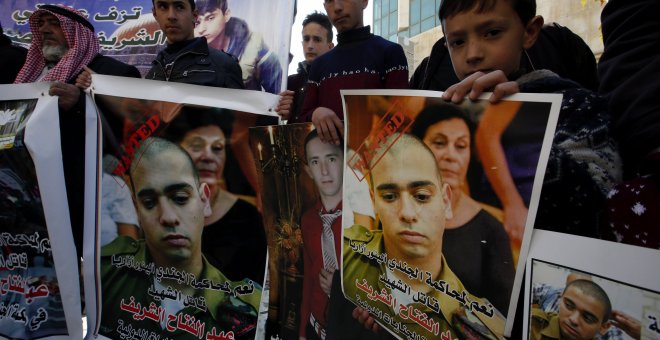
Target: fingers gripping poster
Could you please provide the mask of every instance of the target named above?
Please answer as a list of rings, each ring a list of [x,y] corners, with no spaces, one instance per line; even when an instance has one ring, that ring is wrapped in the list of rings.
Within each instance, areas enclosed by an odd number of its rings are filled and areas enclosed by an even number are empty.
[[[0,86],[0,311],[0,338],[23,339],[43,338],[48,339],[82,338],[80,292],[78,286],[78,263],[72,235],[65,189],[60,140],[57,97],[48,96],[49,83]],[[72,279],[76,284],[68,284]]]
[[[438,93],[417,91],[342,91],[346,115],[346,170],[344,174],[344,205],[363,218],[344,219],[342,250],[342,286],[345,297],[354,304],[344,304],[342,313],[333,313],[332,302],[330,312],[342,319],[328,322],[328,332],[346,331],[351,324],[358,334],[377,330],[363,330],[375,320],[381,329],[403,339],[503,338],[507,316],[513,318],[523,271],[526,245],[530,237],[556,122],[561,95],[516,95],[495,105],[486,101],[466,102],[459,106],[443,102]]]
[[[267,113],[276,102],[276,96],[259,92],[215,88],[93,75],[93,99],[98,109],[103,141],[96,174],[96,192],[98,210],[85,235],[87,246],[97,244],[99,248],[85,248],[91,259],[96,251],[97,261],[86,267],[88,277],[95,277],[96,295],[87,295],[88,308],[94,308],[100,317],[89,319],[88,333],[112,338],[209,339],[251,339],[255,336],[266,263],[266,238],[257,197],[260,190],[257,182],[254,161],[248,142],[248,126],[277,124],[277,117]]]

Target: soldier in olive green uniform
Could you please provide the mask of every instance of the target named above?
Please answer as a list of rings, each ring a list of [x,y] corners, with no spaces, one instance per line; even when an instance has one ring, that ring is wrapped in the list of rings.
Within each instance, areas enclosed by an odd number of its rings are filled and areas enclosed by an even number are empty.
[[[168,319],[164,309],[162,317],[165,321],[165,328],[161,328],[161,323],[145,318],[139,321],[134,320],[133,313],[122,309],[121,304],[128,305],[133,297],[135,305],[139,304],[148,311],[151,303],[156,303],[156,311],[163,300],[168,299],[166,279],[162,279],[162,274],[168,275],[154,266],[146,245],[143,240],[138,241],[126,236],[121,236],[102,249],[101,258],[102,297],[103,305],[102,313],[103,321],[102,334],[113,337],[121,333],[117,327],[132,324],[133,329],[144,329],[152,331],[156,334],[167,333],[168,337],[178,339],[192,338],[192,334],[177,328],[178,315],[190,315],[205,325],[204,336],[215,327],[216,333],[232,331],[237,338],[249,334],[253,336],[261,290],[259,285],[250,281],[232,282],[203,257],[203,270],[192,285],[199,287],[193,295],[187,299],[189,304],[176,313],[177,319]],[[244,287],[252,287],[251,291],[244,295],[237,294]],[[158,288],[157,276],[161,276],[160,284],[164,287]],[[167,332],[168,327],[177,329],[171,332]],[[114,323],[114,327],[108,327],[108,323]]]
[[[501,338],[503,333],[505,320],[501,314],[491,306],[483,310],[488,314],[482,313],[476,309],[469,313],[459,300],[449,295],[453,290],[461,294],[466,291],[461,282],[442,258],[441,263],[441,275],[432,281],[444,281],[447,294],[431,287],[423,292],[427,303],[414,301],[405,308],[414,308],[426,314],[438,323],[436,335],[434,328],[430,331],[409,318],[403,318],[395,315],[400,314],[400,309],[389,308],[379,301],[375,303],[370,301],[367,293],[357,286],[364,283],[363,279],[370,284],[375,292],[380,292],[384,289],[389,294],[397,294],[380,277],[388,274],[388,265],[352,250],[351,244],[356,245],[363,244],[365,253],[384,254],[382,231],[371,231],[360,225],[355,225],[344,231],[344,282],[344,291],[348,298],[354,301],[362,300],[380,308],[407,329],[428,338],[433,338],[448,332],[453,339],[466,334],[466,326],[480,333],[483,338]],[[477,302],[480,309],[489,304],[484,300],[475,297],[466,292],[465,301]],[[424,276],[423,281],[427,280],[425,274],[419,274]],[[406,335],[403,331],[398,335]],[[492,311],[492,316],[487,315]]]
[[[442,239],[446,220],[452,217],[450,202],[450,189],[442,180],[433,154],[422,142],[410,135],[391,136],[389,141],[396,140],[383,158],[370,166],[375,211],[383,229],[371,231],[357,224],[344,231],[342,280],[345,295],[359,306],[365,308],[387,329],[403,338],[481,338],[500,339],[503,335],[505,321],[501,314],[487,302],[469,294],[446,263],[442,254]]]
[[[544,311],[538,308],[532,308],[530,322],[530,333],[529,340],[574,339],[580,340],[597,339],[599,335],[605,334],[611,324],[609,320],[612,312],[610,300],[605,291],[593,281],[585,279],[578,279],[568,283],[561,296],[558,313]]]
[[[257,311],[262,287],[250,281],[231,282],[204,258],[201,251],[201,236],[205,217],[210,214],[208,186],[200,181],[192,161],[186,152],[178,146],[158,138],[148,138],[140,147],[130,168],[131,181],[140,225],[144,233],[144,240],[137,241],[127,237],[119,237],[101,250],[102,312],[100,334],[116,339],[120,338],[201,339],[211,335],[228,336],[233,333],[234,338],[253,338],[256,330]]]

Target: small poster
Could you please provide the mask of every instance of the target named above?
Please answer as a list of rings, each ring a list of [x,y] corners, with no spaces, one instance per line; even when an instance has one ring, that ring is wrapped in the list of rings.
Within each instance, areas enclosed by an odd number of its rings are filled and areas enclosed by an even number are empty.
[[[589,238],[541,230],[534,232],[527,262],[527,284],[525,288],[525,320],[523,332],[525,339],[558,338],[608,339],[660,339],[660,282],[657,269],[660,258],[660,251]]]
[[[325,326],[328,322],[333,278],[339,283],[342,217],[347,218],[350,214],[342,204],[342,181],[344,162],[343,147],[322,143],[312,123],[251,128],[252,150],[260,177],[263,208],[269,243],[269,267],[270,283],[269,314],[266,337],[274,339],[289,339],[325,337]],[[324,256],[326,251],[332,253],[331,257]],[[311,327],[312,320],[317,326]]]
[[[50,83],[0,85],[0,283],[0,337],[15,339],[66,339],[82,337],[80,292],[77,284],[67,284],[68,280],[78,281],[78,263],[72,237],[66,197],[60,143],[57,97],[47,96]]]
[[[257,196],[260,191],[257,181],[253,156],[248,141],[248,127],[275,124],[279,119],[268,110],[276,103],[277,97],[266,93],[94,75],[92,88],[102,133],[94,145],[101,150],[95,180],[97,209],[91,212],[95,222],[86,224],[86,255],[99,259],[86,268],[89,278],[96,278],[95,294],[88,294],[89,307],[96,308],[101,317],[89,319],[88,333],[112,338],[153,337],[164,339],[253,339],[256,331],[267,259],[266,237]]]
[[[494,105],[484,100],[456,105],[445,102],[437,92],[415,91],[342,91],[346,116],[346,171],[344,175],[344,204],[364,221],[344,219],[342,251],[342,287],[346,298],[371,315],[381,327],[400,338],[416,339],[451,338],[503,338],[507,316],[513,318],[523,271],[526,246],[530,237],[558,113],[561,96],[520,94]],[[339,327],[355,322],[350,316]]]

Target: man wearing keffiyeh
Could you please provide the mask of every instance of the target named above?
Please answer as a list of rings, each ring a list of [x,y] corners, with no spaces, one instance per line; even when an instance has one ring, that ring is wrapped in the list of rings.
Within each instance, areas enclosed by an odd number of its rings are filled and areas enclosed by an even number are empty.
[[[82,252],[83,218],[81,208],[84,204],[84,113],[85,102],[81,90],[90,85],[85,80],[75,81],[86,66],[96,73],[140,78],[140,74],[136,68],[99,54],[100,46],[92,25],[78,10],[61,5],[43,5],[30,16],[29,23],[32,36],[32,43],[28,51],[26,61],[16,78],[15,83],[27,83],[45,81],[52,82],[49,94],[58,97],[61,140],[66,187],[74,239],[79,257]],[[121,117],[105,117],[111,127],[121,127]]]

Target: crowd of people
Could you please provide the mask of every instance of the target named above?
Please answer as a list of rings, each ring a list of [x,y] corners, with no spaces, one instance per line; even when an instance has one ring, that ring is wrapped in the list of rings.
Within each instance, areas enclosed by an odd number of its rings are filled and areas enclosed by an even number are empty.
[[[432,281],[443,280],[470,293],[471,301],[488,301],[501,313],[507,312],[516,262],[509,243],[522,239],[532,185],[507,166],[507,159],[517,157],[503,139],[509,126],[529,124],[519,106],[501,108],[496,115],[486,109],[479,123],[454,105],[492,91],[488,103],[497,103],[514,93],[562,93],[563,97],[534,227],[618,241],[656,249],[660,247],[660,232],[651,227],[660,209],[658,174],[660,167],[660,104],[653,99],[660,91],[660,83],[654,77],[658,72],[660,22],[650,14],[660,9],[657,1],[610,0],[601,12],[605,50],[599,62],[580,37],[558,24],[544,24],[533,0],[442,0],[438,12],[444,35],[409,78],[408,62],[401,46],[371,33],[362,16],[369,0],[324,0],[325,13],[310,13],[302,23],[302,42],[305,59],[288,81],[275,110],[288,123],[311,122],[316,129],[305,139],[305,170],[317,187],[320,201],[301,217],[305,278],[298,323],[301,339],[347,338],[340,327],[366,329],[359,339],[384,335],[367,311],[343,300],[338,270],[343,270],[344,283],[361,277],[391,276],[422,292],[429,287],[356,257],[341,246],[344,116],[340,89],[419,89],[441,91],[444,102],[432,103],[418,114],[411,128],[369,174],[374,216],[343,231],[345,243],[360,244],[429,273]],[[172,135],[156,140],[139,153],[145,160],[129,170],[136,213],[119,220],[101,254],[104,287],[151,283],[108,266],[111,257],[126,254],[206,278],[237,281],[252,280],[260,289],[266,263],[266,235],[257,207],[221,184],[232,124],[212,119],[213,112],[190,112],[171,122]],[[137,68],[102,55],[93,25],[79,10],[61,5],[42,5],[29,17],[32,44],[26,52],[1,37],[2,83],[52,82],[49,94],[58,98],[64,170],[73,235],[79,257],[82,253],[84,186],[84,90],[91,86],[91,73],[140,78]],[[226,0],[153,0],[152,14],[166,37],[166,47],[159,52],[145,78],[207,86],[280,92],[282,72],[279,62],[256,32],[250,32],[246,21],[231,16]],[[206,295],[206,303],[216,302],[202,318],[220,319],[223,312],[241,315],[225,323],[238,337],[254,335],[258,304],[252,300]],[[485,173],[499,201],[502,215],[496,218],[487,205],[472,198],[463,186],[476,152],[485,168],[510,170]],[[585,280],[565,286],[563,300],[577,300],[584,291],[602,300],[597,326],[603,328],[610,314],[606,294]],[[457,308],[441,307],[443,335],[467,336]],[[541,312],[534,314],[534,332],[541,339],[572,335],[542,332],[562,318],[561,307],[558,318]],[[501,337],[503,323],[496,317],[477,321],[486,336]],[[166,183],[167,175],[152,179],[143,167],[153,161],[182,183]],[[103,295],[117,308],[121,294],[113,288]],[[163,237],[159,230],[178,230],[180,224],[192,228]],[[163,307],[176,315],[184,306],[173,304]],[[103,131],[122,141],[123,130]],[[103,308],[104,318],[113,318],[119,312]],[[154,284],[166,284],[186,292],[188,288],[160,280]],[[396,229],[406,224],[415,235]],[[332,26],[338,31],[336,47],[333,43]],[[466,246],[487,240],[488,247]],[[360,296],[353,284],[347,294]],[[160,204],[160,217],[151,209]]]

